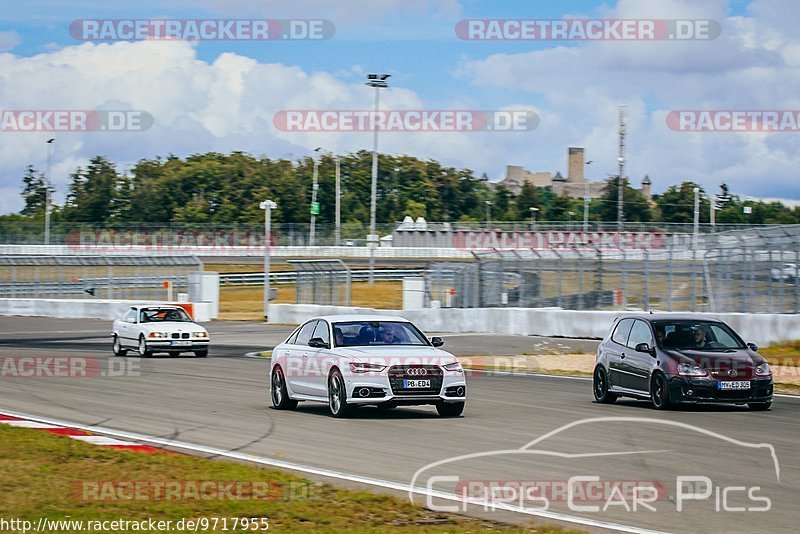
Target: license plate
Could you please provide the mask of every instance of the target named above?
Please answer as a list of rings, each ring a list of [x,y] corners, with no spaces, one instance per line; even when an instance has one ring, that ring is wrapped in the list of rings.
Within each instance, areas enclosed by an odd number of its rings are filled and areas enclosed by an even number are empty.
[[[717,386],[719,390],[746,390],[751,389],[751,381],[719,381]]]
[[[187,346],[191,346],[191,340],[174,340],[172,341],[171,342],[171,346],[183,347]]]
[[[403,380],[403,387],[407,389],[416,388],[431,388],[430,380],[411,379],[413,380]]]

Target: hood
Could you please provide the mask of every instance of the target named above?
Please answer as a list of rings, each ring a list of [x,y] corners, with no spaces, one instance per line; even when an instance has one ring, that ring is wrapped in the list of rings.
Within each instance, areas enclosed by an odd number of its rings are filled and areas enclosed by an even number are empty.
[[[667,349],[666,353],[673,357],[675,366],[681,363],[690,363],[695,364],[706,370],[715,378],[751,378],[757,365],[766,362],[764,358],[748,349],[735,349],[707,351],[692,349]],[[728,371],[736,371],[737,375],[730,375]]]
[[[417,346],[403,345],[393,346],[389,345],[383,346],[338,347],[333,350],[339,355],[351,358],[356,361],[375,363],[386,365],[405,364],[426,364],[441,365],[457,361],[456,357],[450,353],[430,346]]]
[[[192,322],[160,322],[156,323],[140,323],[140,326],[147,330],[149,332],[166,332],[170,333],[175,332],[194,332],[207,331],[201,326]]]

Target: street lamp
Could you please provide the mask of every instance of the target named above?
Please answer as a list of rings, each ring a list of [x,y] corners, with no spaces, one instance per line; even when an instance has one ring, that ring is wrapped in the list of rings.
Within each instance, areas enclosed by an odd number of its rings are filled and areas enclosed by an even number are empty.
[[[317,202],[318,178],[318,173],[319,161],[318,154],[315,153],[313,163],[312,186],[312,196],[310,212],[311,214],[311,220],[309,236],[309,246],[314,246],[315,242],[315,232],[316,214],[320,211]],[[319,152],[322,147],[316,147],[313,152]]]
[[[539,210],[539,208],[533,207],[529,207],[529,209],[531,220],[532,231],[535,232],[536,228],[536,215]]]
[[[486,209],[486,224],[487,230],[489,230],[491,226],[491,207],[493,203],[492,201],[488,200],[485,201]]]
[[[277,204],[271,200],[265,200],[259,204],[260,209],[265,209],[265,238],[264,242],[265,246],[264,259],[264,287],[263,310],[264,317],[267,318],[269,314],[270,286],[269,275],[270,277],[270,259],[271,237],[271,210],[277,208]]]
[[[45,179],[45,187],[46,191],[45,200],[45,225],[44,244],[49,246],[50,238],[50,222],[51,200],[50,184],[51,178],[51,171],[52,149],[55,139],[51,138],[46,143],[47,147],[47,175]]]
[[[697,187],[693,187],[694,199],[694,212],[693,243],[693,247],[696,251],[698,245],[699,231],[699,223],[700,209],[699,207],[700,197],[699,193],[701,188]]]
[[[341,241],[341,184],[340,161],[340,157],[336,156],[334,157],[335,165],[335,245],[340,247]]]
[[[620,232],[623,230],[624,213],[624,187],[623,176],[625,161],[624,157],[618,157],[618,190],[617,213],[617,225]]]
[[[374,284],[375,248],[378,243],[378,238],[376,228],[377,179],[378,173],[378,123],[377,116],[379,111],[380,91],[381,88],[388,88],[388,78],[392,75],[383,73],[379,74],[372,73],[367,75],[367,80],[366,85],[375,88],[375,108],[372,161],[370,216],[370,233],[367,239],[367,244],[370,250],[369,271],[369,285]]]
[[[591,200],[590,191],[590,184],[587,178],[585,182],[584,201],[583,224],[583,231],[586,232],[588,231],[588,225],[590,204]],[[590,165],[594,160],[585,161],[585,165]]]

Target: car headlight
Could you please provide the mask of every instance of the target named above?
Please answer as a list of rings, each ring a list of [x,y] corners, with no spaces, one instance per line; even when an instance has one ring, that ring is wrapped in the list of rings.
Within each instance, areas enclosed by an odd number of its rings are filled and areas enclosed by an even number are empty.
[[[369,363],[357,362],[349,362],[349,367],[352,373],[356,373],[379,372],[383,371],[387,367],[382,365]]]
[[[688,363],[682,363],[678,365],[678,374],[684,376],[707,376],[707,371],[700,366],[696,364]]]
[[[756,376],[771,376],[772,374],[770,365],[765,362],[760,364],[755,368],[755,372]]]
[[[167,338],[168,334],[164,332],[152,332],[147,336],[150,338]]]
[[[197,331],[199,332],[193,332],[193,336],[197,338],[208,338],[208,333],[203,331],[203,332]]]
[[[441,366],[447,371],[462,373],[463,371],[462,364],[458,361],[455,362],[451,363]]]

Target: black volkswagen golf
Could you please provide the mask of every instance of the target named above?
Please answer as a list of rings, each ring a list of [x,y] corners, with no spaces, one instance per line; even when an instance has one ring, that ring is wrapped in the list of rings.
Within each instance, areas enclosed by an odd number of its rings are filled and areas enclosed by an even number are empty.
[[[674,403],[723,403],[746,404],[753,410],[767,410],[771,407],[773,388],[772,371],[767,361],[757,353],[757,347],[751,343],[746,343],[724,322],[710,318],[693,315],[665,314],[633,314],[617,317],[598,348],[593,376],[593,388],[595,400],[600,403],[612,403],[621,396],[650,400],[656,409],[667,409]]]

